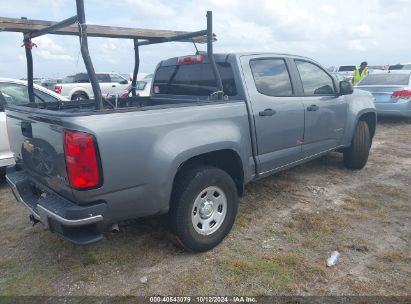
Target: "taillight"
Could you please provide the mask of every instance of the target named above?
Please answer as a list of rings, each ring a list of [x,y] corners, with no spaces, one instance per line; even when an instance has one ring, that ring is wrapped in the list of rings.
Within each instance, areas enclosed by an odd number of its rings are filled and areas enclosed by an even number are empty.
[[[411,90],[400,90],[402,91],[397,91],[393,92],[392,97],[402,99],[411,99]]]
[[[62,88],[62,86],[60,85],[55,85],[55,92],[59,94],[61,94]]]
[[[122,93],[118,96],[121,98],[128,98],[129,97],[129,93],[130,92],[126,91]]]
[[[187,56],[179,57],[177,61],[177,64],[183,65],[186,64],[199,64],[204,63],[204,60],[205,58],[203,54],[198,54],[200,55]]]
[[[97,150],[93,138],[89,134],[70,131],[65,131],[64,136],[64,144],[66,165],[70,184],[73,188],[81,190],[98,187],[101,183],[97,155]]]

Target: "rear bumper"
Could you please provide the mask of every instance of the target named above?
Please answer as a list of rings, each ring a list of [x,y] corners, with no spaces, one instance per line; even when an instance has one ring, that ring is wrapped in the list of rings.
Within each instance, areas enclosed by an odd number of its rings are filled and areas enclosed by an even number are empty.
[[[7,169],[6,179],[12,190],[17,200],[26,206],[37,220],[44,224],[53,232],[57,233],[65,239],[79,245],[86,245],[98,241],[102,239],[102,232],[104,225],[104,217],[107,208],[105,203],[100,203],[89,206],[79,206],[51,191],[35,184],[24,171],[18,171],[14,167]]]
[[[15,163],[14,158],[15,157],[8,157],[6,158],[0,158],[0,167],[6,167],[10,165],[13,165]]]
[[[375,106],[378,114],[381,115],[399,116],[411,118],[411,101],[404,100],[406,101],[400,101],[393,103],[375,103]]]

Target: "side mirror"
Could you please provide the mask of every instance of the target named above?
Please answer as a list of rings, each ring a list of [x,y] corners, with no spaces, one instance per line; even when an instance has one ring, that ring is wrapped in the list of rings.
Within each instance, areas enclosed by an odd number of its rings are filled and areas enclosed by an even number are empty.
[[[353,87],[351,82],[346,80],[344,80],[339,82],[339,91],[340,95],[349,95],[353,93]]]

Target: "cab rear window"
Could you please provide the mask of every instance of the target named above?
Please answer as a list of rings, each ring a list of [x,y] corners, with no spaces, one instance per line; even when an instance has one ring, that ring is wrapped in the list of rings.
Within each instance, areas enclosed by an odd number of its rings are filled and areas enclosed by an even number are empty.
[[[178,65],[159,67],[156,73],[154,81],[153,90],[155,95],[165,94],[166,95],[178,95],[201,96],[209,96],[218,90],[214,76],[210,64],[207,63],[203,64],[192,64]],[[224,94],[229,96],[233,96],[237,95],[237,90],[235,84],[233,72],[229,63],[217,63],[217,66],[222,79]]]

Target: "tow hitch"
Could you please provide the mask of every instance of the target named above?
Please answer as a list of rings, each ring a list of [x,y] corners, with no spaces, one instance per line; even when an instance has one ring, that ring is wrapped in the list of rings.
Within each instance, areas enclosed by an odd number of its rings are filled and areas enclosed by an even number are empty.
[[[29,219],[32,224],[33,228],[37,223],[41,222],[39,220],[35,218],[33,214],[31,214],[30,216],[29,214]]]

